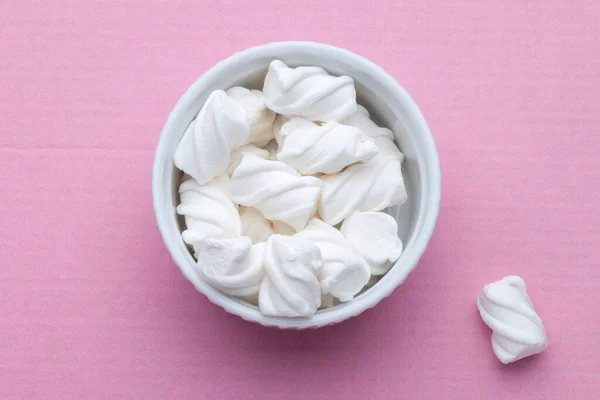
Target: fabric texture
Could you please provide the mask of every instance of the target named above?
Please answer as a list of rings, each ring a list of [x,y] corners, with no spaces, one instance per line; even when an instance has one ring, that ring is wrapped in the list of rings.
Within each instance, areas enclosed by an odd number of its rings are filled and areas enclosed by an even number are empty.
[[[600,306],[600,222],[599,218],[600,190],[600,1],[346,1],[316,0],[294,1],[56,1],[4,0],[0,10],[0,399],[110,398],[181,399],[254,398],[593,399],[600,393],[600,343],[595,312]],[[219,60],[253,45],[292,39],[320,41],[347,48],[379,64],[403,85],[421,108],[437,141],[443,176],[443,193],[439,222],[427,252],[406,283],[374,309],[339,325],[308,331],[278,331],[245,322],[211,304],[188,283],[171,260],[157,230],[152,207],[150,181],[154,147],[170,110],[189,85]],[[494,358],[490,342],[491,331],[481,322],[476,307],[477,292],[487,283],[512,274],[522,276],[549,335],[548,351],[506,367]]]

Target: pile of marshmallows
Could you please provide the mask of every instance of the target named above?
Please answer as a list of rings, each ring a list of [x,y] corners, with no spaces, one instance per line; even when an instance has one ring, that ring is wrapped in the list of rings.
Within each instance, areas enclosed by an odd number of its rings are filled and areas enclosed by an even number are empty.
[[[196,271],[202,279],[226,295],[237,296],[257,305],[264,315],[285,317],[310,317],[319,309],[350,301],[366,287],[388,271],[402,253],[396,220],[380,210],[406,202],[407,196],[401,171],[403,155],[394,144],[392,131],[375,125],[366,109],[357,104],[353,78],[346,76],[335,77],[318,67],[290,68],[281,61],[272,61],[265,79],[263,91],[234,87],[226,91],[214,90],[184,134],[174,156],[174,164],[186,174],[179,189],[181,202],[176,212],[184,217],[187,229],[182,233],[183,240],[192,247],[197,260]]]

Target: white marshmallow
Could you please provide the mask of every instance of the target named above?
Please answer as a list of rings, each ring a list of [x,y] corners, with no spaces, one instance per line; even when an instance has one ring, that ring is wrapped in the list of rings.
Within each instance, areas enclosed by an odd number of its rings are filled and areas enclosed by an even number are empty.
[[[250,90],[237,86],[229,89],[226,92],[229,96],[239,102],[243,107],[246,113],[250,134],[246,143],[253,143],[260,147],[266,145],[270,140],[274,138],[272,127],[276,114],[266,107],[263,93],[259,90]]]
[[[235,203],[250,207],[256,207],[267,219],[281,221],[289,225],[296,230],[302,229],[306,224],[315,211],[322,183],[318,178],[307,176],[302,176],[292,168],[283,163],[276,161],[265,160],[253,154],[244,154],[241,161],[233,173],[230,185],[231,198]]]
[[[233,238],[241,235],[241,221],[236,207],[223,191],[224,180],[219,177],[215,179],[208,184],[203,186],[193,179],[185,180],[180,186],[179,190],[181,202],[177,207],[177,213],[184,216],[187,229],[182,232],[183,241],[194,247],[195,254],[197,254],[199,247],[207,237],[224,238]]]
[[[249,237],[242,236],[234,239],[220,239],[208,238],[201,244],[198,254],[198,261],[195,269],[203,279],[222,293],[232,296],[252,296],[258,293],[264,274],[264,257],[265,243],[260,243],[253,246]]]
[[[174,156],[174,163],[178,168],[191,176],[200,184],[205,184],[226,170],[229,163],[231,151],[242,145],[247,139],[249,135],[249,130],[244,109],[238,102],[232,99],[223,90],[218,90],[211,93],[195,120],[190,124],[176,150]]]
[[[363,288],[370,278],[370,268],[368,264],[355,250],[350,243],[338,230],[316,218],[311,220],[305,229],[298,233],[294,237],[314,243],[320,250],[323,260],[323,266],[317,275],[321,286],[322,293],[330,294],[343,302],[350,301]]]
[[[267,107],[279,114],[303,117],[312,121],[338,121],[355,113],[357,108],[355,87],[353,79],[347,76],[335,77],[330,75],[323,69],[319,67],[306,67],[290,68],[280,60],[271,61],[265,80],[263,90]]]
[[[381,137],[372,140],[378,145],[380,153],[372,159],[365,162],[352,165],[338,174],[322,176],[323,188],[319,203],[319,214],[324,221],[331,225],[336,225],[356,211],[379,211],[391,206],[402,204],[407,200],[407,194],[402,175],[401,166],[404,157],[393,143],[385,138]]]
[[[499,281],[486,285],[480,293],[476,303],[483,321],[493,330],[491,338],[493,350],[498,359],[503,363],[510,363],[534,354],[540,353],[547,348],[547,339],[542,320],[535,311],[534,307],[527,293],[523,279],[517,276],[508,276]]]
[[[322,259],[319,249],[312,243],[293,237],[274,234],[270,236],[266,244],[265,261],[266,275],[260,287],[259,298],[259,308],[262,313],[269,316],[292,317],[311,317],[321,305],[321,295],[319,283],[315,273],[320,270],[322,265]]]
[[[378,149],[374,142],[357,128],[333,122],[329,122],[321,126],[301,118],[292,118],[281,127],[280,134],[283,142],[279,149],[277,157],[281,161],[293,167],[300,172],[307,175],[318,173],[333,174],[354,163],[372,158],[378,153]]]
[[[386,273],[400,256],[402,252],[403,248],[402,242],[398,236],[398,228],[396,220],[391,216],[383,212],[356,212],[344,220],[339,230],[345,237],[364,258],[369,263],[370,269],[372,275],[382,275]]]

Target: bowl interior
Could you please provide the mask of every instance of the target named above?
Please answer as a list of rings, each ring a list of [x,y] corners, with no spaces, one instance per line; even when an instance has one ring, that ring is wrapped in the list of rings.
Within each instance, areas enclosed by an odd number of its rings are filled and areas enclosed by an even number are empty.
[[[185,222],[177,216],[175,209],[179,202],[178,189],[182,174],[173,164],[173,154],[186,128],[195,117],[211,92],[217,89],[227,89],[233,86],[261,89],[270,61],[280,59],[290,66],[311,65],[320,66],[333,75],[350,75],[355,81],[358,102],[369,110],[371,116],[378,124],[389,128],[394,132],[396,143],[404,154],[403,171],[408,197],[407,202],[401,206],[392,207],[386,211],[397,219],[399,228],[398,233],[404,244],[404,253],[392,269],[372,288],[364,292],[352,301],[332,308],[321,310],[312,318],[315,322],[293,323],[294,319],[274,319],[279,321],[270,323],[267,317],[261,316],[256,307],[235,298],[220,299],[220,306],[224,301],[238,304],[226,309],[239,315],[246,313],[238,307],[245,308],[255,314],[240,316],[268,325],[303,327],[320,325],[327,319],[327,315],[348,307],[355,309],[347,312],[348,316],[355,315],[383,298],[402,282],[413,268],[424,249],[424,245],[412,246],[419,240],[420,230],[428,213],[434,212],[437,218],[437,205],[426,201],[431,188],[427,183],[431,173],[436,173],[428,167],[428,159],[434,156],[437,162],[437,154],[431,154],[428,129],[417,107],[408,96],[389,76],[369,62],[349,52],[336,53],[331,46],[313,44],[317,46],[271,46],[271,50],[253,51],[248,50],[222,62],[201,77],[180,100],[167,122],[158,146],[153,180],[156,187],[158,177],[163,192],[159,194],[158,205],[155,193],[155,206],[160,227],[162,215],[171,232],[167,233],[161,228],[168,247],[177,246],[179,254],[173,256],[185,275],[196,287],[211,299],[212,295],[226,297],[199,280],[192,271],[193,257],[181,239],[180,232],[185,229]],[[381,286],[387,286],[384,293],[374,294]],[[181,254],[182,247],[187,255]]]

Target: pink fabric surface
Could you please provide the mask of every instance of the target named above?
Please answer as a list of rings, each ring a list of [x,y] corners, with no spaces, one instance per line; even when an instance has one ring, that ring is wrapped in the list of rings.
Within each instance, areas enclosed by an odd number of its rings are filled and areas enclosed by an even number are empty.
[[[600,391],[600,326],[595,315],[600,306],[600,219],[600,23],[599,1],[327,1],[321,0],[244,2],[232,1],[19,1],[1,1],[0,7],[0,399],[101,398],[276,398],[573,399],[598,398]],[[350,321],[314,331],[280,331],[249,324],[211,304],[186,281],[170,259],[157,230],[152,208],[150,181],[154,147],[168,114],[185,89],[213,64],[235,52],[254,45],[292,39],[321,41],[350,49],[381,65],[409,91],[423,110],[437,141],[443,173],[443,196],[438,226],[425,256],[405,284],[379,306]],[[493,357],[489,330],[479,319],[474,300],[482,285],[510,274],[523,275],[548,332],[549,348],[544,354],[504,367]]]

